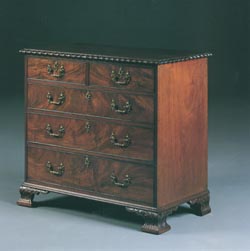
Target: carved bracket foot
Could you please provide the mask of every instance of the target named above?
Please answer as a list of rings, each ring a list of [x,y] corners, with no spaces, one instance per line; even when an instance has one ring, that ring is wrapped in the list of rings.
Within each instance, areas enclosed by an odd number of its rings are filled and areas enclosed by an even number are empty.
[[[166,220],[168,215],[172,213],[173,211],[177,210],[178,207],[175,207],[167,210],[163,212],[155,212],[144,210],[134,208],[126,207],[126,209],[128,212],[135,213],[138,215],[143,217],[145,221],[144,225],[140,229],[144,232],[155,234],[160,234],[170,230],[171,226],[167,224]]]
[[[209,193],[210,192],[206,192],[208,193],[200,197],[194,199],[188,202],[189,205],[196,215],[201,216],[205,215],[211,212],[211,209],[209,203],[210,198]]]
[[[21,197],[17,202],[18,205],[21,206],[31,207],[33,206],[33,202],[34,196],[39,194],[42,193],[46,194],[49,192],[47,191],[41,190],[24,186],[21,186],[19,192],[20,190]]]

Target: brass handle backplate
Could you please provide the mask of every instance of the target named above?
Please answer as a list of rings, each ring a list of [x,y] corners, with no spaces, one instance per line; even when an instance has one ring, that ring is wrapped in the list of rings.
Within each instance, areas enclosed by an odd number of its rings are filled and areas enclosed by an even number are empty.
[[[114,133],[112,132],[111,136],[110,137],[110,142],[115,146],[123,148],[127,148],[131,143],[131,139],[130,139],[128,134],[126,135],[124,139],[121,140],[123,143],[118,142],[118,141]]]
[[[52,128],[50,124],[47,124],[46,129],[47,134],[52,137],[61,138],[64,136],[65,132],[65,130],[63,126],[61,124],[58,130],[58,133],[54,133]]]
[[[63,64],[59,65],[59,64],[56,60],[54,64],[52,67],[49,63],[47,66],[47,70],[48,74],[56,78],[61,78],[65,75],[65,71],[64,66]]]
[[[55,169],[50,161],[48,161],[46,165],[46,167],[49,173],[50,173],[56,176],[62,176],[64,172],[64,167],[63,163],[59,163],[61,164],[56,168],[58,170],[55,170]]]
[[[127,188],[131,183],[131,179],[132,181],[131,177],[128,176],[130,175],[125,175],[125,177],[122,182],[118,180],[117,176],[115,175],[114,171],[113,171],[110,177],[111,178],[111,182],[116,186],[124,188]]]
[[[49,92],[47,94],[47,99],[49,104],[60,105],[62,105],[63,104],[65,100],[65,96],[63,92],[61,92],[57,100],[59,101],[54,101],[53,95]]]
[[[118,72],[117,73],[113,70],[112,69],[111,75],[111,79],[113,83],[120,85],[128,85],[131,79],[130,73],[128,71],[126,72],[121,68],[123,67],[120,67]]]
[[[116,112],[122,114],[127,114],[132,111],[132,106],[128,100],[126,103],[121,107],[123,108],[118,108],[120,107],[116,104],[114,99],[112,99],[111,104],[111,109]]]

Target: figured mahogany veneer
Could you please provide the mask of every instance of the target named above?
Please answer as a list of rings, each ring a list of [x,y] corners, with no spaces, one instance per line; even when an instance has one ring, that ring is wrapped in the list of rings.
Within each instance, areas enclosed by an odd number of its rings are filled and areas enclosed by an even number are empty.
[[[91,115],[114,118],[118,119],[148,123],[154,124],[154,104],[152,95],[139,95],[128,93],[125,94],[112,91],[106,91],[87,88],[81,89],[77,89],[66,87],[54,86],[49,82],[45,85],[40,85],[32,81],[28,81],[28,107],[36,109],[44,109],[57,111]],[[48,103],[47,97],[48,91],[52,94],[55,100],[57,100],[61,93],[64,93],[65,99],[64,103],[61,105],[56,105]],[[113,100],[120,110],[124,109],[124,105],[129,102],[132,110],[125,114],[117,112],[116,110],[111,108],[112,100]],[[87,93],[91,95],[90,99],[86,98]]]
[[[152,67],[148,68],[136,67],[124,66],[121,64],[117,65],[113,64],[90,63],[90,85],[98,85],[104,87],[112,87],[129,90],[133,91],[148,92],[152,93],[154,90],[154,71]],[[131,77],[131,79],[128,84],[122,85],[113,82],[110,76],[112,71],[118,73],[121,67],[125,73],[128,72]]]
[[[207,58],[211,53],[176,52],[171,50],[111,48],[107,46],[102,47],[87,45],[78,45],[74,47],[42,49],[24,49],[20,51],[25,54],[26,116],[26,154],[25,181],[20,188],[21,197],[16,204],[32,207],[34,196],[40,193],[53,192],[125,206],[127,211],[138,214],[146,220],[141,231],[156,234],[160,234],[171,229],[166,220],[167,216],[177,210],[179,205],[187,202],[195,214],[201,216],[210,213],[208,183],[207,162]]]
[[[75,83],[82,84],[86,83],[86,63],[81,61],[76,61],[59,59],[55,58],[49,59],[51,58],[39,58],[29,57],[27,60],[27,78],[41,79],[70,82]],[[48,66],[49,64],[53,70],[54,63],[58,61],[59,67],[63,65],[65,72],[63,76],[61,77],[56,77],[52,75],[54,74],[48,74]]]
[[[153,205],[153,169],[149,167],[128,162],[115,161],[113,160],[102,158],[97,158],[91,155],[76,154],[59,151],[52,151],[33,147],[29,147],[27,152],[28,156],[28,162],[29,168],[27,172],[27,181],[33,182],[45,185],[60,187],[67,189],[76,190],[81,193],[87,190],[108,196],[124,200],[140,202],[147,205]],[[131,182],[127,188],[122,188],[115,185],[111,182],[112,171],[121,182],[127,174],[131,178]],[[46,167],[47,161],[51,162],[55,169],[63,162],[64,172],[60,177],[50,173]],[[86,157],[88,160],[86,163]],[[144,175],[141,175],[142,171]]]
[[[54,116],[50,116],[34,114],[27,114],[27,140],[38,143],[61,146],[73,148],[77,148],[121,156],[125,156],[128,158],[145,160],[149,161],[153,161],[153,131],[148,128],[142,128],[131,126],[124,126],[120,124],[100,120],[86,119],[81,120],[79,119],[68,119]],[[114,146],[111,142],[110,138],[113,132],[117,139],[121,144],[127,134],[131,140],[131,143],[126,147]],[[62,125],[65,131],[62,137],[54,137],[49,135],[45,129],[49,123],[54,133],[58,133],[59,128]]]

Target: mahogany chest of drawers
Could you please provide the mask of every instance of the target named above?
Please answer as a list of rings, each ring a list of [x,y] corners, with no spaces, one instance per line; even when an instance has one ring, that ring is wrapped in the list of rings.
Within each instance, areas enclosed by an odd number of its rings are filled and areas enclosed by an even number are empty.
[[[32,206],[34,195],[41,193],[55,192],[125,206],[127,211],[143,216],[145,220],[142,231],[159,234],[170,229],[166,221],[167,216],[183,203],[188,203],[197,215],[203,215],[210,212],[207,182],[207,58],[210,54],[181,53],[165,50],[128,49],[83,45],[78,45],[72,48],[28,49],[21,50],[25,57],[26,132],[25,181],[20,188],[21,197],[17,203],[22,206]]]

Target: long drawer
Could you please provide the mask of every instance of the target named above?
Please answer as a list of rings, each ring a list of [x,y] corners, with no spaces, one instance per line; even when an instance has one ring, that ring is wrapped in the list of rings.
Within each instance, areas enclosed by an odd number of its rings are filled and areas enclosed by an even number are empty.
[[[92,151],[121,156],[135,159],[139,159],[149,161],[153,161],[153,130],[150,128],[143,128],[118,124],[108,120],[70,119],[56,116],[27,113],[27,137],[28,141],[61,146],[73,148],[77,148]]]
[[[149,205],[153,205],[153,173],[154,169],[147,166],[140,165],[127,162],[118,161],[86,155],[77,154],[60,151],[51,150],[34,147],[28,147],[27,152],[27,181],[33,183],[46,185],[68,189],[73,189],[84,192],[91,191],[97,194],[102,194],[116,197],[120,200],[136,201],[136,202]]]
[[[63,112],[67,112],[81,114],[85,114],[104,117],[119,119],[130,121],[135,121],[145,123],[153,123],[154,117],[154,102],[153,95],[125,94],[117,92],[105,91],[94,89],[75,89],[70,87],[60,86],[53,86],[50,84],[45,84],[41,85],[34,81],[29,80],[28,91],[28,107],[38,109],[42,109]]]

